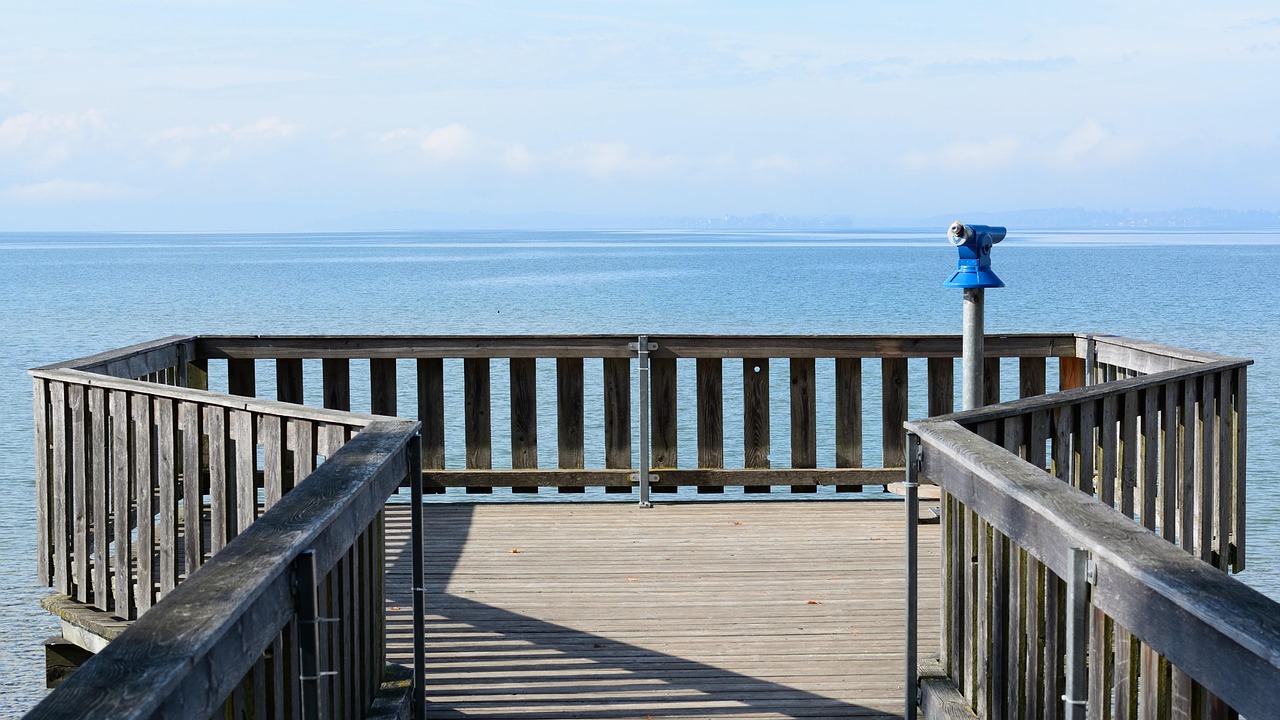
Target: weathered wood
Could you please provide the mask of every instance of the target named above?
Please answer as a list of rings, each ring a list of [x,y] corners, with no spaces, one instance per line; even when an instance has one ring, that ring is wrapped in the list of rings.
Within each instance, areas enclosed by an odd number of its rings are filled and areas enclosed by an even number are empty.
[[[882,370],[882,463],[884,467],[905,467],[905,432],[902,424],[907,420],[908,388],[907,360],[903,358],[885,358],[881,360]]]
[[[466,467],[470,469],[488,469],[492,467],[492,447],[490,416],[490,361],[486,359],[469,359],[464,361],[464,415],[466,454]]]
[[[1195,519],[1197,460],[1197,425],[1196,400],[1199,384],[1197,379],[1188,379],[1182,382],[1182,397],[1179,412],[1179,445],[1182,463],[1179,475],[1180,496],[1179,501],[1179,543],[1185,551],[1194,552],[1196,545]]]
[[[1019,359],[1019,398],[1036,397],[1045,394],[1047,382],[1046,359],[1037,357],[1024,357]]]
[[[743,358],[744,393],[744,468],[770,468],[769,389],[769,362],[767,358]]]
[[[346,358],[324,358],[322,362],[322,404],[326,408],[346,411],[350,411],[350,361]]]
[[[295,359],[285,358],[275,360],[276,372],[276,397],[278,401],[300,404],[304,403],[304,375],[302,359]]]
[[[88,429],[85,387],[73,385],[66,387],[68,447],[70,451],[70,494],[67,501],[69,515],[70,549],[72,555],[70,565],[71,579],[75,597],[82,602],[87,602],[91,596],[89,551],[90,531],[90,516],[89,507],[92,502],[89,493],[88,447],[86,433]]]
[[[157,575],[155,579],[158,585],[158,597],[163,597],[175,588],[179,580],[179,556],[178,503],[180,478],[178,470],[180,451],[177,441],[177,421],[173,401],[167,398],[157,398],[154,402],[155,433],[156,479],[158,490],[156,516]]]
[[[1198,535],[1196,545],[1198,555],[1207,562],[1213,563],[1213,519],[1215,515],[1215,495],[1214,488],[1217,460],[1216,396],[1217,390],[1216,378],[1212,376],[1201,377],[1197,434],[1197,456],[1200,464],[1196,480],[1196,494],[1198,498],[1196,517]]]
[[[263,467],[264,511],[272,506],[282,498],[286,489],[284,485],[284,454],[282,424],[281,418],[274,416],[263,416],[258,419],[258,439],[263,449]]]
[[[537,447],[537,422],[536,361],[531,358],[511,358],[510,362],[511,442],[511,460],[513,469],[525,469],[536,468],[538,464]]]
[[[791,359],[790,364],[791,434],[791,466],[795,468],[817,468],[817,427],[815,374],[816,366],[814,359]]]
[[[1140,418],[1141,446],[1141,465],[1140,496],[1142,500],[1140,513],[1143,526],[1155,532],[1159,524],[1158,501],[1160,491],[1159,462],[1160,436],[1159,409],[1159,391],[1152,389],[1143,392],[1141,396],[1142,413]]]
[[[650,411],[651,431],[650,435],[652,447],[651,464],[653,468],[674,468],[678,466],[677,438],[677,366],[675,358],[659,358],[655,357],[650,360]]]
[[[112,591],[112,608],[120,617],[129,618],[133,616],[133,596],[130,566],[132,551],[129,519],[132,501],[132,475],[130,465],[131,456],[129,396],[126,392],[112,391],[108,398],[112,430],[111,439],[111,489],[113,524]]]
[[[229,492],[229,454],[227,428],[227,412],[224,408],[211,406],[204,408],[204,426],[208,441],[209,465],[210,524],[210,539],[209,554],[217,554],[227,543],[231,533],[233,504]]]
[[[99,653],[94,662],[76,672],[32,711],[30,718],[83,717],[147,718],[152,717],[208,717],[235,688],[288,621],[292,611],[290,564],[302,549],[315,549],[320,572],[328,572],[356,538],[353,531],[366,527],[380,511],[384,500],[400,485],[407,471],[403,448],[413,437],[416,423],[379,423],[367,429],[348,452],[332,456],[310,481],[298,487],[205,566],[201,573],[178,586],[167,602],[152,609]]]
[[[1135,518],[1135,496],[1137,489],[1137,471],[1139,450],[1137,440],[1138,399],[1136,390],[1124,394],[1121,403],[1121,415],[1119,421],[1119,443],[1120,464],[1119,483],[1120,511],[1128,517]]]
[[[178,420],[182,443],[183,489],[183,542],[185,575],[189,575],[203,563],[204,541],[202,529],[204,522],[204,504],[201,479],[202,471],[202,451],[201,410],[199,405],[183,402],[178,405]]]
[[[388,358],[374,358],[369,360],[370,370],[370,389],[371,413],[376,415],[395,416],[397,412],[397,375],[396,360]]]
[[[1000,384],[1001,368],[1000,357],[986,357],[983,361],[983,381],[982,396],[984,405],[993,405],[1000,403]]]
[[[698,359],[696,363],[697,407],[697,432],[698,464],[699,468],[724,468],[723,393],[723,359]]]
[[[881,485],[902,481],[905,471],[900,468],[839,468],[797,469],[785,468],[701,469],[664,469],[653,473],[656,483],[666,487],[689,486],[704,487],[792,485],[803,486],[866,484]],[[631,474],[626,468],[576,470],[568,469],[502,470],[424,470],[424,481],[428,487],[498,487],[509,486],[530,487],[601,486],[608,488],[631,486]]]
[[[424,468],[441,469],[445,468],[444,396],[443,373],[443,360],[436,358],[421,358],[416,361],[418,404],[418,419],[422,423],[421,442],[421,459]]]
[[[119,377],[135,379],[175,367],[181,363],[192,359],[193,337],[174,335],[76,359],[43,366],[35,370],[47,370],[72,368]]]
[[[603,365],[605,463],[606,468],[630,468],[632,452],[631,447],[631,390],[630,373],[631,359],[627,358],[604,358]]]
[[[561,358],[556,361],[557,393],[557,416],[558,466],[563,469],[580,469],[585,467],[584,419],[585,415],[584,386],[584,368],[582,359]]]
[[[1235,359],[1223,355],[1174,347],[1130,338],[1102,335],[1093,335],[1097,362],[1114,367],[1120,367],[1143,374],[1148,374],[1184,368],[1190,365]]]
[[[1232,530],[1234,551],[1233,570],[1238,573],[1246,569],[1246,507],[1247,485],[1246,481],[1247,451],[1247,376],[1246,368],[1242,367],[1235,370],[1235,413],[1233,418],[1234,458],[1233,496],[1234,502]]]
[[[1099,434],[1101,442],[1101,465],[1099,469],[1098,488],[1098,497],[1104,504],[1114,507],[1116,503],[1116,494],[1119,462],[1118,453],[1119,417],[1118,398],[1113,395],[1103,399]]]
[[[232,445],[231,458],[234,471],[228,475],[234,485],[232,494],[234,498],[233,524],[231,530],[231,538],[239,534],[249,527],[255,520],[257,508],[256,462],[256,445],[254,435],[254,420],[251,414],[234,410],[229,417],[229,433]]]
[[[37,376],[33,380],[33,417],[35,441],[34,476],[36,505],[37,579],[41,584],[52,585],[54,561],[51,556],[55,545],[52,528],[51,507],[56,491],[51,482],[50,434],[49,399],[47,381]]]
[[[927,412],[929,416],[949,414],[954,411],[954,367],[955,363],[953,358],[929,358],[927,362]]]
[[[153,427],[151,402],[150,398],[134,396],[130,404],[133,414],[133,425],[132,436],[134,443],[133,487],[137,521],[136,532],[136,587],[135,603],[139,614],[149,610],[154,602],[154,589],[153,570],[155,555],[153,495],[156,483],[155,457],[153,453]]]
[[[862,467],[863,462],[863,436],[862,359],[855,357],[836,357],[835,362],[835,432],[836,465],[840,468]],[[861,486],[837,487],[838,491],[861,491]]]
[[[101,388],[91,388],[88,392],[88,407],[90,424],[89,441],[92,454],[90,468],[92,499],[93,559],[92,599],[95,606],[101,609],[109,609],[111,596],[109,546],[111,539],[111,501],[109,492],[108,455],[108,418],[106,394]]]
[[[1087,496],[1075,492],[1032,466],[1009,461],[1006,451],[975,440],[972,434],[952,422],[918,421],[909,426],[922,440],[923,466],[932,480],[958,497],[1059,574],[1065,569],[1069,547],[1089,547],[1098,570],[1092,595],[1095,606],[1174,663],[1196,677],[1245,716],[1264,716],[1280,699],[1280,661],[1270,649],[1280,645],[1280,620],[1271,601],[1233,578],[1180,551]]]
[[[1232,384],[1234,373],[1224,372],[1218,376],[1218,390],[1215,423],[1218,430],[1217,445],[1218,453],[1214,470],[1214,504],[1217,509],[1217,518],[1213,523],[1215,531],[1215,546],[1216,566],[1227,571],[1231,565],[1231,535],[1234,506],[1232,494],[1234,470],[1233,463],[1235,456],[1232,428],[1233,413],[1231,403],[1233,392]]]
[[[229,359],[227,363],[228,393],[234,395],[249,397],[256,397],[256,374],[255,361],[248,359]]]
[[[1161,492],[1161,513],[1162,537],[1172,543],[1177,543],[1178,523],[1178,502],[1180,495],[1178,473],[1180,466],[1178,414],[1179,408],[1179,387],[1177,383],[1172,383],[1161,390],[1163,404],[1161,419],[1161,457],[1162,463]]]
[[[53,586],[56,591],[68,595],[74,594],[71,560],[71,523],[69,517],[71,510],[68,503],[74,501],[71,486],[71,445],[68,425],[67,388],[63,383],[49,383],[49,398],[51,421],[51,490],[52,506],[50,523],[53,539]]]

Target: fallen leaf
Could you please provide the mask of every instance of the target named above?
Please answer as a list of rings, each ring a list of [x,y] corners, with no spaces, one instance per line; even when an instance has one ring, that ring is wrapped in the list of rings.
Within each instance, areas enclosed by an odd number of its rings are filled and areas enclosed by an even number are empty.
[[[639,578],[635,577],[630,577],[626,578],[627,583],[628,582],[635,582],[639,580]]]
[[[868,537],[867,539],[871,541],[883,541],[889,539],[886,537],[882,537],[877,536],[873,537]]]
[[[739,521],[733,521],[733,525],[735,526],[739,526],[743,525],[743,522]]]
[[[823,604],[819,601],[815,600],[808,600],[806,604],[811,605],[818,605]]]
[[[522,552],[520,549],[511,549],[509,552],[513,554],[518,554]]]

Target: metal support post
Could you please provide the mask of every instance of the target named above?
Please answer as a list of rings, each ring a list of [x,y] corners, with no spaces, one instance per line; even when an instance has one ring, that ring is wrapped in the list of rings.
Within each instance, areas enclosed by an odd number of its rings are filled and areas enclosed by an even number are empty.
[[[1086,336],[1085,367],[1084,382],[1086,387],[1096,384],[1096,380],[1095,376],[1096,372],[1097,357],[1096,352],[1096,342],[1092,334]]]
[[[1066,677],[1065,692],[1062,697],[1064,704],[1064,719],[1069,720],[1085,720],[1088,696],[1087,663],[1087,645],[1089,618],[1090,592],[1089,554],[1087,550],[1073,547],[1069,549],[1067,583],[1067,616],[1065,669]]]
[[[906,514],[906,596],[905,707],[904,718],[915,718],[917,714],[918,698],[917,638],[918,630],[918,483],[921,455],[918,435],[906,433],[907,466],[904,487]]]
[[[653,507],[650,498],[649,476],[651,447],[650,446],[650,344],[647,336],[639,336],[636,346],[638,361],[639,407],[639,506],[646,508]]]
[[[317,579],[316,559],[314,550],[306,550],[299,554],[294,563],[294,574],[295,582],[294,595],[295,615],[297,623],[300,661],[300,675],[301,715],[304,720],[320,720],[318,655],[319,643],[319,619],[317,615],[318,602],[316,589]]]
[[[425,719],[425,592],[424,527],[423,479],[421,464],[421,441],[419,436],[414,436],[407,448],[408,471],[410,475],[411,499],[411,528],[413,604],[413,645],[414,659],[413,682],[413,717],[417,720]]]
[[[984,318],[985,288],[966,288],[963,292],[962,409],[967,411],[983,406],[983,369],[985,337]]]

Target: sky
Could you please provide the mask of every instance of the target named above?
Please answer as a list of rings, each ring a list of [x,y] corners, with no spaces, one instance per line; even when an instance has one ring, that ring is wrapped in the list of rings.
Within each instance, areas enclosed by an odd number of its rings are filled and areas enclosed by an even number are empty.
[[[1172,210],[1191,207],[1280,211],[1280,9],[1272,2],[806,2],[636,1],[328,2],[225,1],[99,2],[1,0],[0,5],[0,230],[189,230],[322,229],[424,214],[562,214],[614,218],[779,214],[848,216],[869,222],[902,221],[963,211],[1077,207],[1095,210]]]

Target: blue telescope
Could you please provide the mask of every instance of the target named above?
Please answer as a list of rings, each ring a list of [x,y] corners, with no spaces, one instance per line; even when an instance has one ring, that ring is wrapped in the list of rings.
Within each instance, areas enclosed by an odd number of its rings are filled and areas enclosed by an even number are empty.
[[[991,247],[1006,237],[1006,227],[966,224],[956,221],[949,227],[948,240],[957,247],[959,255],[957,271],[944,283],[945,287],[965,289],[1004,288],[1004,283],[990,268]]]

